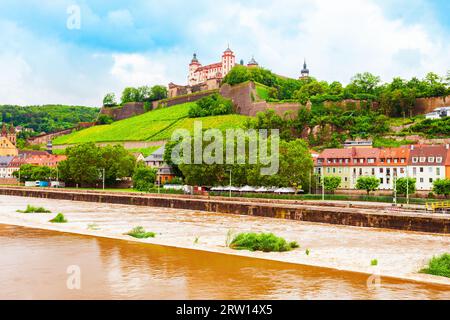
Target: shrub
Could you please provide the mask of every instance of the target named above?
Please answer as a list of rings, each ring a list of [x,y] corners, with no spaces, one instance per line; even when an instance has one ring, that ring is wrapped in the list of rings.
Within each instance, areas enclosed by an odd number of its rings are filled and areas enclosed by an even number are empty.
[[[426,268],[420,271],[423,273],[450,278],[450,254],[446,253],[438,257],[433,257],[429,262],[427,268]]]
[[[46,209],[42,207],[34,207],[30,205],[27,205],[27,208],[24,210],[17,210],[17,212],[24,213],[51,213],[51,211]]]
[[[371,266],[377,266],[378,264],[378,260],[377,259],[373,259],[372,261],[371,259]]]
[[[62,213],[58,213],[56,217],[49,221],[49,222],[54,223],[67,223],[68,221]]]
[[[144,166],[138,166],[136,168],[132,178],[133,182],[133,188],[136,190],[146,192],[150,191],[154,186],[154,184],[156,180],[157,173],[157,169]]]
[[[214,95],[207,96],[199,100],[190,108],[189,113],[189,118],[195,118],[213,116],[224,115],[233,113],[233,104],[231,100],[225,98],[218,94],[212,94]]]
[[[134,228],[129,232],[125,234],[135,238],[142,239],[153,238],[157,235],[155,233],[151,232],[146,232],[144,228],[141,226],[139,226]]]
[[[253,233],[242,233],[237,235],[231,243],[230,248],[237,250],[264,251],[262,252],[283,252],[292,250],[299,247],[298,242],[292,242],[288,243],[284,238],[278,237],[271,233],[266,234],[264,233],[259,234]]]

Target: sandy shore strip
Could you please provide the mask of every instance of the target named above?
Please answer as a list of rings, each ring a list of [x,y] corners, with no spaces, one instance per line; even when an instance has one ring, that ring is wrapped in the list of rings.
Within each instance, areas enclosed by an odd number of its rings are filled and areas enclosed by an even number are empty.
[[[0,223],[42,229],[138,242],[248,257],[362,273],[370,275],[378,274],[381,276],[442,285],[450,285],[450,279],[417,273],[427,264],[430,257],[450,252],[450,236],[418,233],[310,223],[278,219],[202,212],[187,210],[93,203],[6,196],[0,196]],[[290,241],[297,241],[300,245],[300,249],[283,253],[268,253],[231,250],[225,245],[231,236],[241,232],[271,232]],[[148,231],[157,233],[157,237],[143,240],[135,239],[123,234],[137,226],[142,226]],[[15,212],[19,209],[25,209],[28,204],[35,206],[42,206],[52,211],[52,214],[26,214]],[[61,211],[69,221],[65,224],[53,224],[48,221]],[[378,266],[370,266],[373,259],[378,259]],[[307,248],[311,254],[306,254]]]

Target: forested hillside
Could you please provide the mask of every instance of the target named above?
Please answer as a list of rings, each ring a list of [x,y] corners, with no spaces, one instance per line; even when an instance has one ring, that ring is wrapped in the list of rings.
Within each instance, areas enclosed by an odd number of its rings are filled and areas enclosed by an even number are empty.
[[[74,126],[81,122],[93,122],[97,117],[99,109],[95,108],[80,106],[54,105],[34,106],[24,106],[2,105],[0,108],[0,122],[12,123],[16,126],[21,126],[33,129],[36,133],[47,132],[52,132],[69,128]]]

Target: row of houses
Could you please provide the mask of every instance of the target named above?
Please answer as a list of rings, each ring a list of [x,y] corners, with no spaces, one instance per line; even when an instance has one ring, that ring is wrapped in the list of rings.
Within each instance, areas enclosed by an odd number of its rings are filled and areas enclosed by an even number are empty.
[[[377,177],[380,181],[380,190],[393,190],[396,179],[405,177],[416,178],[416,190],[427,191],[432,191],[434,181],[441,179],[450,178],[450,145],[413,145],[395,148],[374,148],[367,146],[357,147],[353,146],[349,146],[343,149],[326,149],[321,153],[313,156],[315,165],[315,172],[320,179],[327,176],[337,176],[341,177],[341,181],[340,189],[350,190],[355,189],[358,178],[364,176],[370,176]]]
[[[62,155],[54,155],[49,153],[45,151],[28,151],[23,150],[18,151],[18,155],[14,156],[0,156],[0,179],[9,179],[13,178],[13,173],[19,170],[21,166],[27,164],[39,166],[46,166],[54,168],[57,167],[58,163],[64,160],[66,160],[66,156]]]

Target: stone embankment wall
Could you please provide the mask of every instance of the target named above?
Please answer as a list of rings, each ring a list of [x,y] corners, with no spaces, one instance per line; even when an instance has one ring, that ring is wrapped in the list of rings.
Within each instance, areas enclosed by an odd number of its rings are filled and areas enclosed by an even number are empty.
[[[213,90],[204,91],[181,96],[180,96],[168,99],[156,101],[153,102],[152,107],[154,109],[161,107],[168,107],[176,105],[190,102],[194,102],[203,98],[219,92],[219,90],[215,89]]]
[[[272,103],[264,101],[259,101],[257,98],[256,87],[253,82],[246,82],[244,83],[232,86],[225,84],[220,88],[220,94],[225,97],[232,100],[236,107],[236,112],[243,115],[254,116],[259,112],[264,112],[265,110],[272,109],[280,116],[284,116],[288,112],[292,117],[296,117],[299,109],[302,106],[298,103]]]
[[[134,102],[132,103],[127,103],[125,104],[121,107],[115,107],[107,108],[109,107],[104,107],[100,110],[100,114],[102,114],[106,115],[110,117],[116,121],[125,119],[138,115],[142,114],[146,112],[145,110],[144,103],[140,103]]]
[[[384,213],[376,207],[370,209],[348,208],[331,203],[326,206],[320,206],[315,203],[299,204],[295,202],[258,200],[213,198],[209,199],[180,196],[168,196],[123,194],[37,189],[10,188],[0,187],[0,195],[20,196],[66,200],[143,206],[172,208],[231,214],[237,214],[271,218],[287,219],[291,220],[352,226],[378,228],[448,234],[450,230],[450,215],[436,215],[414,214],[402,212],[394,213]]]
[[[449,95],[445,97],[440,97],[422,98],[416,99],[415,106],[413,111],[414,115],[416,115],[425,114],[433,111],[434,109],[447,106],[450,106],[450,95]]]

